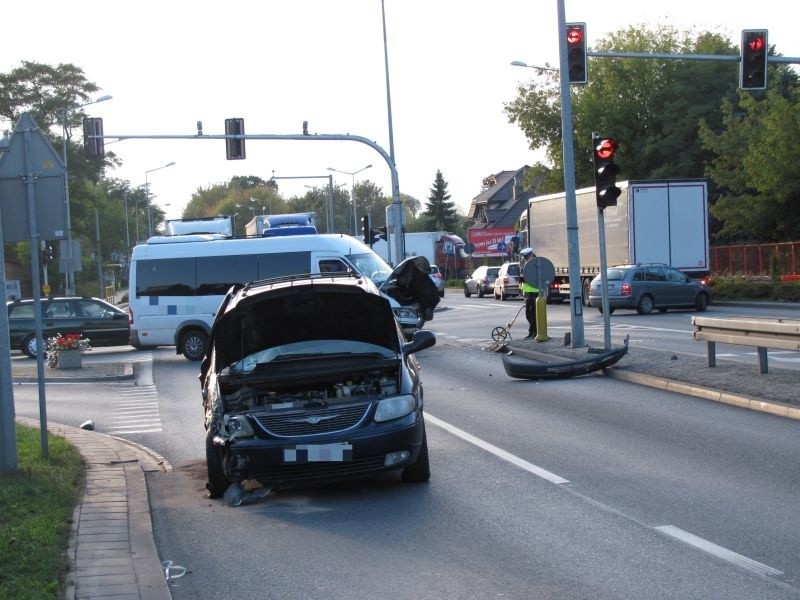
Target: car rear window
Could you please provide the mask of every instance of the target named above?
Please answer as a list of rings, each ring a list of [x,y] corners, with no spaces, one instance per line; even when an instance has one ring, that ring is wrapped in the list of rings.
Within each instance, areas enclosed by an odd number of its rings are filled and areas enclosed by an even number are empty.
[[[491,278],[496,278],[498,274],[499,270],[499,267],[495,267],[493,268],[489,268],[487,271],[487,276]]]
[[[607,271],[607,280],[622,280],[629,269],[609,268]]]
[[[517,264],[510,264],[507,271],[508,275],[514,276],[514,277],[518,276],[520,272],[519,269],[519,265]]]

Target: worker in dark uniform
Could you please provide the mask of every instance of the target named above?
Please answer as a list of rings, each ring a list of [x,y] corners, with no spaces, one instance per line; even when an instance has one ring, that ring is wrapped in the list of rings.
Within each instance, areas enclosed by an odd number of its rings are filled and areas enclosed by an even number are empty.
[[[526,282],[523,274],[525,265],[528,261],[536,256],[532,248],[526,247],[520,251],[521,260],[520,265],[520,277],[521,289],[525,303],[525,315],[529,324],[528,335],[523,339],[535,339],[537,334],[536,311],[536,300],[539,294],[538,288],[533,284],[536,282]]]

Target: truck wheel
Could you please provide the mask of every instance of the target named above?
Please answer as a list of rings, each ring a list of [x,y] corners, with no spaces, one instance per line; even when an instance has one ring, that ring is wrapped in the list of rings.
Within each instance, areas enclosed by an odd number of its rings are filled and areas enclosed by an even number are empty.
[[[648,294],[644,294],[639,300],[636,309],[639,314],[649,314],[653,312],[654,306],[654,302],[652,297]]]
[[[464,289],[464,293],[465,297],[469,298],[472,295],[467,286],[465,284]]]
[[[708,297],[706,293],[700,292],[695,301],[695,307],[697,311],[706,311],[708,304]]]
[[[209,498],[221,498],[230,484],[224,473],[223,464],[223,449],[217,446],[213,442],[213,432],[209,429],[206,434],[206,455],[208,478],[208,482],[206,486]]]
[[[204,331],[193,329],[182,334],[180,341],[180,346],[181,352],[188,360],[195,361],[201,360],[205,353],[208,339]]]

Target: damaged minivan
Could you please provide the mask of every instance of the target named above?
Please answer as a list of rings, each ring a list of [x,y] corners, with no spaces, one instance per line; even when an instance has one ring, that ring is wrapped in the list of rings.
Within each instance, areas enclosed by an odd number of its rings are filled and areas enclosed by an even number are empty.
[[[350,479],[387,471],[399,471],[404,482],[426,482],[430,475],[419,366],[414,353],[435,345],[434,333],[424,330],[414,332],[411,341],[406,341],[388,301],[369,278],[354,272],[283,277],[234,287],[224,299],[216,316],[200,376],[205,416],[208,495],[220,498],[231,485],[250,481],[271,489],[303,484]]]

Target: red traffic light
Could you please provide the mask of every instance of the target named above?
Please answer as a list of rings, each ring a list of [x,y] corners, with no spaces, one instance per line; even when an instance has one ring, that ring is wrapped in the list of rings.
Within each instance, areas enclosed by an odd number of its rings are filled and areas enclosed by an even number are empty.
[[[751,51],[755,52],[759,52],[764,48],[765,44],[764,38],[761,36],[755,36],[747,40],[747,44]]]
[[[616,141],[612,139],[602,139],[595,147],[595,153],[596,157],[602,160],[607,160],[612,159],[618,146]]]
[[[570,27],[567,32],[567,41],[569,45],[573,45],[581,43],[583,39],[583,29],[580,27]]]

